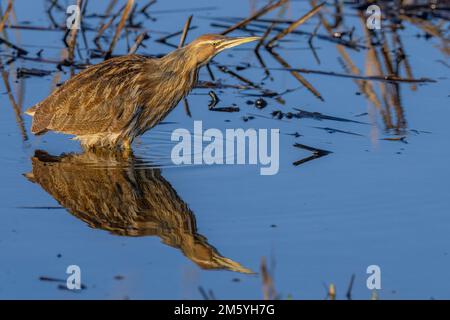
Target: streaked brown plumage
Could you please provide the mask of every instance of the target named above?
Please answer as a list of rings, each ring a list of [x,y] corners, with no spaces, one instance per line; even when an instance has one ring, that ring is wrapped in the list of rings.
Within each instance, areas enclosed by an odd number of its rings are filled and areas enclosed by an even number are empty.
[[[202,268],[207,269],[225,269],[237,272],[248,273],[253,272],[238,263],[221,255],[202,235],[198,234],[195,217],[193,213],[161,174],[160,170],[143,168],[139,160],[132,157],[124,158],[121,154],[104,152],[86,152],[82,154],[72,154],[60,156],[53,156],[38,150],[32,160],[32,172],[24,175],[31,181],[38,184],[73,215],[85,222],[91,227],[105,230],[119,236],[157,236],[166,244],[182,251],[185,256]],[[144,255],[151,255],[151,252],[143,252]]]
[[[178,49],[159,59],[130,55],[114,58],[88,68],[66,82],[43,101],[30,108],[26,113],[33,116],[32,132],[37,135],[52,131],[74,135],[86,147],[120,147],[129,148],[134,138],[140,135],[160,122],[196,84],[199,69],[218,53],[225,49],[258,39],[257,37],[234,38],[218,35],[203,35],[185,47]]]

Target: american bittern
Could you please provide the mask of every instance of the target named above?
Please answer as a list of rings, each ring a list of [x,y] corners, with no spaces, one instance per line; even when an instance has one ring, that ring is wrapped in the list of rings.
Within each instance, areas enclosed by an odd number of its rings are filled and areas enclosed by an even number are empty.
[[[52,131],[75,135],[84,148],[101,147],[122,147],[128,150],[134,138],[141,135],[164,119],[180,100],[192,90],[196,83],[199,69],[206,64],[216,55],[223,50],[258,39],[258,37],[243,37],[235,38],[219,35],[203,35],[188,45],[178,49],[159,59],[134,55],[130,55],[114,58],[88,68],[66,82],[43,101],[28,109],[26,113],[33,116],[32,132],[37,135]]]
[[[87,151],[81,154],[68,154],[60,156],[53,156],[43,151],[36,151],[32,161],[32,172],[24,174],[29,180],[39,185],[74,216],[87,223],[90,227],[105,230],[115,235],[136,237],[141,236],[157,236],[166,244],[181,251],[184,255],[203,269],[222,269],[244,273],[252,273],[252,271],[232,260],[221,255],[208,241],[204,236],[198,233],[195,216],[188,206],[178,195],[176,191],[164,178],[159,169],[142,168],[142,160],[136,159],[131,155],[126,158],[117,153]]]

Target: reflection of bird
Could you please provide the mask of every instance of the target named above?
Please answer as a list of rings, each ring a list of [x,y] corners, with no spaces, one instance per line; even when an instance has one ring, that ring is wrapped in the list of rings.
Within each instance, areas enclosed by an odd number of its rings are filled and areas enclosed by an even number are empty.
[[[158,236],[166,244],[181,250],[185,256],[204,269],[223,269],[250,274],[252,271],[231,260],[220,255],[216,249],[208,243],[206,238],[197,233],[195,216],[172,187],[162,176],[159,169],[136,168],[140,162],[131,157],[126,160],[120,155],[91,153],[63,155],[58,157],[50,155],[42,151],[37,151],[32,160],[33,171],[25,175],[29,180],[38,184],[53,197],[72,214],[85,222],[91,227],[106,230],[113,234],[125,236]]]
[[[129,55],[111,59],[88,68],[69,80],[46,99],[27,110],[26,113],[33,116],[32,133],[39,135],[51,130],[62,133],[76,135],[84,147],[113,147],[118,146],[128,149],[134,138],[159,123],[178,103],[186,95],[191,91],[196,83],[199,68],[205,65],[217,54],[225,49],[259,39],[258,37],[233,38],[219,35],[203,35],[185,47],[178,49],[159,59],[149,58],[136,55]]]

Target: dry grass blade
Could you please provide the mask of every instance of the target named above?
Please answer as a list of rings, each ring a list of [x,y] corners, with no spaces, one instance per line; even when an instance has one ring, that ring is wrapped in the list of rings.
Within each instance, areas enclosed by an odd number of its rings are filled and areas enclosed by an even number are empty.
[[[73,64],[74,60],[74,56],[77,38],[78,31],[78,27],[76,26],[74,26],[70,31],[70,38],[68,46],[68,60],[70,64]],[[83,0],[77,0],[77,4],[78,8],[82,8]],[[80,18],[80,25],[81,23],[81,16]]]
[[[13,5],[13,0],[9,0],[8,3],[7,7],[0,21],[0,33],[4,31],[3,30],[7,20],[8,20],[10,12],[12,11]]]
[[[99,42],[100,39],[104,33],[112,24],[117,17],[124,8],[123,6],[118,12],[111,16],[111,18],[105,23],[103,20],[97,34],[94,39],[94,42],[97,46],[99,50],[102,50],[101,46]],[[114,6],[113,7],[113,3],[110,3],[110,7],[105,11],[104,16],[106,17],[110,15],[110,10],[112,10]]]
[[[274,3],[270,3],[262,8],[258,11],[253,14],[249,17],[239,22],[232,26],[231,26],[220,34],[225,35],[237,29],[241,28],[245,26],[252,21],[269,12],[277,8],[287,2],[287,0],[280,0]]]
[[[266,260],[263,256],[261,263],[261,274],[263,285],[263,292],[264,300],[274,300],[276,297],[276,292],[274,286],[274,282],[272,277],[269,271],[267,265]]]
[[[328,291],[328,296],[330,300],[335,300],[336,298],[336,288],[334,284],[332,282],[329,286]]]
[[[269,47],[273,47],[274,43],[280,40],[287,35],[293,31],[302,24],[313,16],[324,6],[325,2],[318,5],[311,10],[306,14],[297,20],[295,21],[286,28],[279,33],[273,38],[269,41],[267,45]]]
[[[294,71],[287,61],[284,60],[280,55],[276,53],[272,50],[268,48],[267,48],[269,53],[281,64],[284,68],[291,69],[290,72],[293,76],[315,96],[322,101],[324,101],[324,99],[320,93],[312,86],[312,84],[307,81],[301,74],[296,71]]]
[[[121,18],[118,25],[116,29],[116,31],[112,40],[108,51],[106,54],[105,59],[109,59],[110,58],[116,44],[125,25],[129,15],[132,9],[134,4],[134,0],[128,0],[127,5],[126,5]]]
[[[128,53],[131,54],[137,53],[136,52],[144,40],[148,38],[148,36],[147,32],[144,31],[138,35],[136,39],[134,44],[133,45],[130,49]]]
[[[184,46],[188,31],[189,31],[191,23],[193,16],[194,15],[190,15],[187,20],[184,26],[183,31],[178,48],[180,48]]]
[[[22,136],[23,141],[27,141],[28,139],[24,123],[22,116],[22,112],[19,105],[17,104],[13,94],[12,89],[9,82],[9,73],[5,70],[3,68],[3,64],[0,60],[0,67],[4,83],[8,96],[8,97],[13,108],[15,113],[16,121],[20,129]]]

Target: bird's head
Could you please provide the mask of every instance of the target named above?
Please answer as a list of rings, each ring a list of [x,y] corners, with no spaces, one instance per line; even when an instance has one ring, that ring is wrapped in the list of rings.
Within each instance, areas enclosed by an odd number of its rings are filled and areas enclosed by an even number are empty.
[[[222,51],[242,44],[258,40],[261,38],[259,37],[230,37],[222,35],[211,34],[207,34],[199,37],[192,42],[187,46],[188,50],[194,55],[197,61],[198,66],[202,66],[206,64],[216,55]]]

